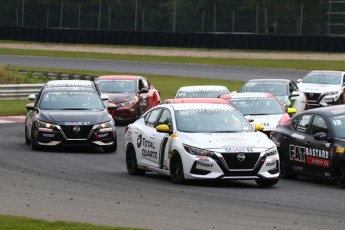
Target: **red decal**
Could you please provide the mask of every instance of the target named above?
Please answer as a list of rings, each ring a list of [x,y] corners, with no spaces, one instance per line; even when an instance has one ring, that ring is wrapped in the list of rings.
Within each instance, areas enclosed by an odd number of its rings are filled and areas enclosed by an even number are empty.
[[[317,158],[311,157],[307,157],[307,163],[310,164],[316,165],[324,167],[329,167],[329,160],[325,160]]]

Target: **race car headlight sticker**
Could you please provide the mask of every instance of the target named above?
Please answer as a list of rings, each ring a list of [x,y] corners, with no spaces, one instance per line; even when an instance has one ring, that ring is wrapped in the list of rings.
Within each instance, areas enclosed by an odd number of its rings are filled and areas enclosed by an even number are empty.
[[[277,155],[278,153],[277,149],[275,148],[277,147],[274,147],[270,149],[265,152],[264,156],[268,157],[269,156]]]
[[[325,95],[335,95],[339,93],[339,91],[335,91],[331,92],[325,93]]]
[[[39,120],[35,120],[35,123],[38,128],[51,129],[53,129],[55,126],[53,124],[45,122]]]
[[[214,154],[213,152],[205,149],[202,149],[194,147],[187,145],[183,144],[185,145],[183,145],[185,150],[189,153],[194,155],[205,156],[210,156]]]
[[[134,102],[134,100],[129,100],[131,101],[128,101],[116,104],[120,107],[126,107],[131,106]]]

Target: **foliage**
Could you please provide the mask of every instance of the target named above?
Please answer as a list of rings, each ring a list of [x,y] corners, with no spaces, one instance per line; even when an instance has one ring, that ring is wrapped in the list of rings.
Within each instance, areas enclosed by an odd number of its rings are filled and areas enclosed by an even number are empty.
[[[23,74],[17,71],[9,65],[3,66],[0,65],[0,84],[20,84],[29,83],[27,84],[36,83],[43,83],[47,81],[48,79],[46,75],[42,74],[36,75],[32,72],[29,71]]]

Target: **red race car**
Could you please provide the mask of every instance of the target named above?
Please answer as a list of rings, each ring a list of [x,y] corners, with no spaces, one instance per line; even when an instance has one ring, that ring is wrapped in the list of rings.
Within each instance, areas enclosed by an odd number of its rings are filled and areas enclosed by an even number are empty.
[[[101,76],[95,79],[95,82],[98,86],[101,92],[109,96],[109,103],[116,105],[108,110],[112,115],[115,121],[121,122],[128,123],[132,122],[139,118],[144,112],[160,103],[160,93],[148,80],[143,77],[139,76],[117,75],[113,75],[109,76]]]

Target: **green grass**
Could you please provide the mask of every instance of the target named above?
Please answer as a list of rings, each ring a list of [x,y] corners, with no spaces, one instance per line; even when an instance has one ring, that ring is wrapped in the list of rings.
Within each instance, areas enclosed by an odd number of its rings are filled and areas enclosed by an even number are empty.
[[[0,48],[0,54],[7,55],[41,56],[52,57],[77,58],[90,58],[95,59],[116,60],[139,61],[166,62],[180,63],[203,64],[233,66],[268,68],[297,69],[309,70],[320,69],[344,70],[344,61],[311,60],[287,60],[255,59],[226,58],[208,58],[186,57],[175,57],[161,56],[139,55],[113,54],[100,53],[84,52],[55,51],[37,50],[7,49],[6,48]]]
[[[160,91],[161,98],[162,100],[175,97],[175,95],[179,87],[183,86],[194,85],[223,85],[227,87],[230,91],[237,91],[241,88],[245,81],[216,80],[212,79],[188,78],[172,76],[159,76],[155,75],[141,74],[145,77]],[[25,115],[26,111],[25,105],[32,101],[26,100],[0,100],[0,116],[19,115]],[[113,74],[127,74],[125,73],[104,72],[90,71],[70,70],[35,68],[24,68],[27,70],[33,70],[45,72],[47,71],[53,72],[76,73],[88,75],[93,75],[97,76]]]
[[[111,227],[107,226],[101,226],[89,224],[79,223],[60,221],[56,221],[52,222],[41,220],[23,217],[4,215],[0,215],[0,229],[9,230],[42,230],[46,229],[55,230],[136,230],[134,229],[140,230],[137,228]]]

